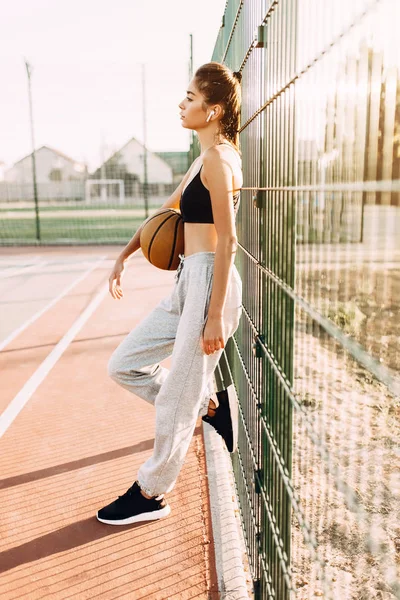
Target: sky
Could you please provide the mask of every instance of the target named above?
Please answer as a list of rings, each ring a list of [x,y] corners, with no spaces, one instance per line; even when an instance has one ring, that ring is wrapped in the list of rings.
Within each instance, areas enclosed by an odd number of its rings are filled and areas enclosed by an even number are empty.
[[[1,11],[0,32],[0,161],[9,166],[32,151],[29,117],[28,88],[25,59],[32,65],[32,88],[35,140],[35,146],[49,145],[94,169],[133,136],[143,142],[142,63],[145,63],[146,81],[147,144],[151,151],[176,151],[188,149],[189,133],[180,124],[178,103],[184,98],[189,78],[190,34],[193,34],[193,49],[194,69],[210,60],[227,0],[58,0],[0,0]]]

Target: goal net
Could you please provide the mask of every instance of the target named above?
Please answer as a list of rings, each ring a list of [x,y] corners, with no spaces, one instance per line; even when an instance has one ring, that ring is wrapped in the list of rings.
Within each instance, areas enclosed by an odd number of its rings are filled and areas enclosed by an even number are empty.
[[[87,179],[85,186],[85,202],[88,204],[116,204],[123,205],[125,201],[124,181],[120,179]]]

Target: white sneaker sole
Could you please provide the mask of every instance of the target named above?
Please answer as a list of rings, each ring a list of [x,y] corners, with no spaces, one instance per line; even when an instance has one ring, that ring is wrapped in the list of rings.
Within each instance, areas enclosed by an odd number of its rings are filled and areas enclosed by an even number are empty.
[[[171,511],[171,507],[167,504],[163,509],[146,513],[142,513],[126,519],[116,521],[114,520],[109,520],[100,518],[97,512],[96,517],[100,522],[105,524],[114,525],[126,525],[133,524],[139,522],[147,521],[156,520],[167,517]]]

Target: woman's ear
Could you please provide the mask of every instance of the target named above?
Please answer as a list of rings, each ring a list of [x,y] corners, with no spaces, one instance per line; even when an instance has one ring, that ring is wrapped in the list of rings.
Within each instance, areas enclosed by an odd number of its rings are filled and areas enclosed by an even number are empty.
[[[215,105],[213,108],[214,114],[216,117],[217,118],[222,118],[224,113],[222,107],[219,105]]]

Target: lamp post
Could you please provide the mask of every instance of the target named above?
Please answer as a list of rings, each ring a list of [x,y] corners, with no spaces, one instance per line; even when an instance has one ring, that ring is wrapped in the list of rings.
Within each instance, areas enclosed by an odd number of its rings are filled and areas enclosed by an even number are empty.
[[[144,176],[143,193],[144,197],[145,213],[145,218],[147,219],[149,215],[148,210],[148,175],[147,152],[147,138],[146,105],[145,65],[143,62],[142,67],[142,91],[143,113],[143,131],[144,153],[143,160]]]
[[[190,133],[190,148],[188,154],[188,169],[194,160],[194,136],[193,129]],[[191,80],[193,76],[193,34],[190,34],[190,48],[189,71],[189,80]]]
[[[38,197],[36,171],[35,146],[34,136],[33,115],[32,96],[31,85],[31,81],[32,67],[25,58],[25,64],[27,73],[28,81],[29,106],[30,116],[31,139],[32,149],[32,166],[33,188],[35,206],[36,222],[36,238],[39,242],[41,238],[40,231],[39,208]]]

